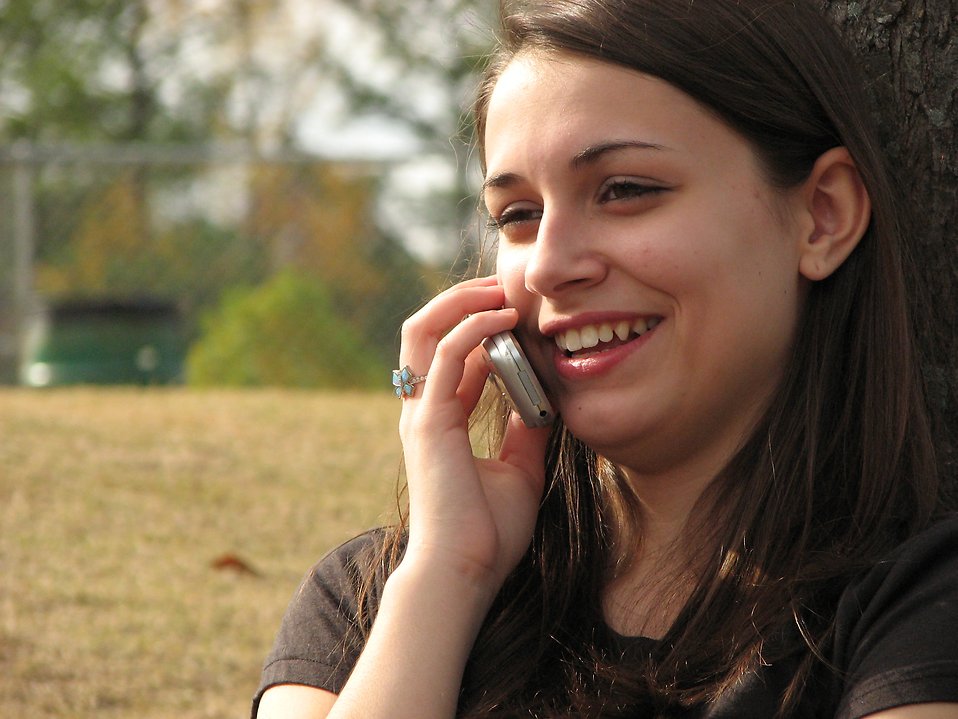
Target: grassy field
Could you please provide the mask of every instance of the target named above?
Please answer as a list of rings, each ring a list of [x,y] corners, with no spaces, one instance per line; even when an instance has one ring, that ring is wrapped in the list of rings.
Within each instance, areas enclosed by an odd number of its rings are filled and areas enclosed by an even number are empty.
[[[79,389],[48,391],[0,390],[0,716],[185,719],[245,717],[265,657],[288,599],[309,566],[336,543],[392,516],[400,447],[395,428],[400,404],[390,396],[273,391],[241,392],[192,392],[187,390]],[[225,557],[239,560],[254,572],[240,571]]]

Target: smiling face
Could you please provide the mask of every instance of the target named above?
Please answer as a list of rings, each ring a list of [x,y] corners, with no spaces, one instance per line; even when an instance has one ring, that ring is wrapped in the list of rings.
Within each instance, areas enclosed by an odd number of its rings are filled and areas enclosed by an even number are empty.
[[[684,472],[688,477],[710,477],[724,465],[758,419],[781,376],[791,345],[802,296],[798,239],[810,230],[798,210],[798,193],[786,194],[770,187],[749,144],[684,93],[666,83],[618,66],[576,56],[526,53],[514,59],[499,78],[489,103],[485,135],[485,203],[499,230],[497,271],[509,303],[520,310],[523,345],[553,397],[569,430],[599,452],[639,474]]]

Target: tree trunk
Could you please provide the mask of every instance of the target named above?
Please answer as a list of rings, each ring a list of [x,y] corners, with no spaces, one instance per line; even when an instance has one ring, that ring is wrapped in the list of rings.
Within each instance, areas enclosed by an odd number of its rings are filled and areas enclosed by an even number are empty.
[[[915,265],[912,280],[916,305],[914,312],[929,399],[936,425],[937,444],[949,498],[958,499],[958,294],[958,90],[958,0],[818,0],[852,46],[858,50],[867,77],[873,106],[880,109],[882,140],[915,219],[911,247]]]

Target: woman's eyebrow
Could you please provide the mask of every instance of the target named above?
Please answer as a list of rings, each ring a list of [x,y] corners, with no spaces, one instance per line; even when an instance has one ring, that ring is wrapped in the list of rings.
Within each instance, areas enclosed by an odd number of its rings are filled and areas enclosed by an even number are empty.
[[[596,161],[602,156],[609,153],[629,149],[662,151],[671,149],[660,144],[637,140],[614,140],[589,146],[578,152],[574,155],[570,162],[571,169],[578,170],[583,166]],[[520,181],[520,176],[512,172],[502,172],[489,176],[483,181],[481,189],[482,193],[489,188],[506,188]]]
[[[649,150],[661,151],[670,149],[665,146],[655,143],[637,140],[612,140],[587,147],[574,155],[570,163],[573,170],[579,169],[584,165],[594,162],[607,153],[628,149]]]
[[[492,187],[497,188],[504,188],[516,183],[520,178],[518,174],[511,172],[502,172],[488,177],[483,181],[481,189],[483,194],[487,189]]]

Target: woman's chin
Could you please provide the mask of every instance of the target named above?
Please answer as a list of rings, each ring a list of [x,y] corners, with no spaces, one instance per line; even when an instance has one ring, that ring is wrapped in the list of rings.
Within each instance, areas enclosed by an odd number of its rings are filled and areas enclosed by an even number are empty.
[[[636,432],[639,428],[633,418],[626,418],[606,405],[590,406],[584,403],[575,404],[567,403],[560,410],[562,419],[567,429],[577,438],[601,454],[605,454],[613,448],[631,444],[637,440]]]

